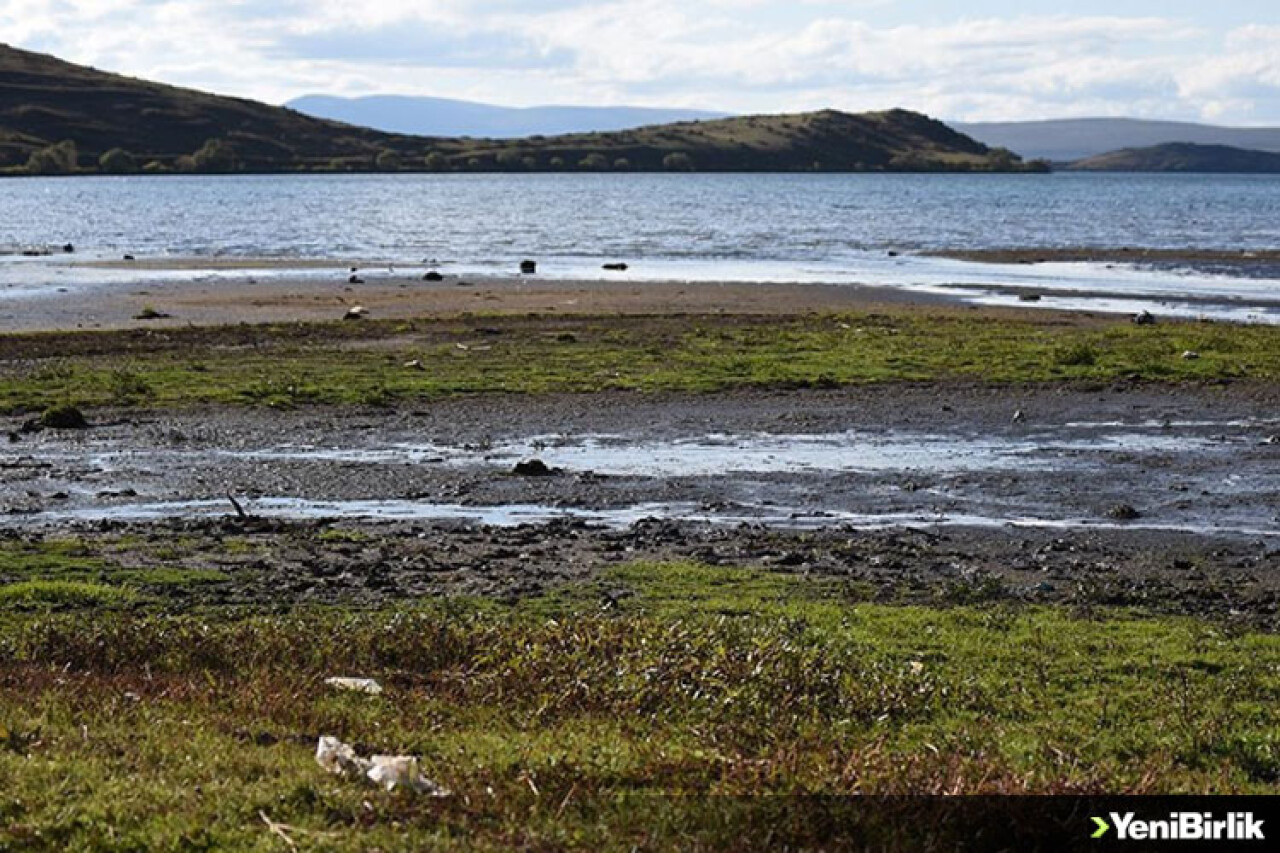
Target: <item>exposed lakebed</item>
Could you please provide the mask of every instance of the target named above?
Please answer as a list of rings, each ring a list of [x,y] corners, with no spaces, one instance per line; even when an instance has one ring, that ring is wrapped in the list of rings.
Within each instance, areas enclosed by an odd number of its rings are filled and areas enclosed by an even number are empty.
[[[1239,610],[1272,619],[1280,593],[1280,422],[1273,388],[1242,384],[1218,386],[1001,387],[952,385],[681,395],[605,394],[454,398],[400,410],[303,409],[285,412],[217,409],[185,414],[109,413],[88,431],[48,431],[24,437],[0,450],[5,524],[14,535],[154,538],[169,542],[178,530],[191,548],[182,565],[224,567],[223,537],[240,532],[266,538],[272,556],[213,595],[232,600],[269,598],[270,577],[304,598],[345,601],[456,591],[497,595],[531,593],[622,559],[686,557],[707,561],[770,565],[864,580],[895,595],[973,583],[1034,599],[1166,601],[1170,607]],[[369,532],[371,544],[338,549],[320,538],[333,528]],[[516,475],[517,462],[543,461],[544,476]],[[253,519],[239,518],[228,492]]]
[[[457,401],[414,412],[290,412],[121,417],[84,432],[50,431],[15,442],[0,454],[6,482],[0,496],[12,522],[221,516],[232,510],[229,492],[253,513],[280,518],[459,519],[500,526],[569,517],[619,527],[650,516],[728,524],[757,521],[780,527],[1012,524],[1061,528],[1104,525],[1280,537],[1280,419],[1253,402],[1234,411],[1183,395],[1061,392],[1046,402],[1044,392],[1012,391],[1005,401],[961,390],[956,401],[934,405],[912,394],[896,412],[871,391],[826,394],[817,402],[781,393],[657,399],[611,394],[598,412],[568,398],[522,402],[518,413],[497,399]],[[542,476],[521,476],[516,465],[536,459],[547,467]]]

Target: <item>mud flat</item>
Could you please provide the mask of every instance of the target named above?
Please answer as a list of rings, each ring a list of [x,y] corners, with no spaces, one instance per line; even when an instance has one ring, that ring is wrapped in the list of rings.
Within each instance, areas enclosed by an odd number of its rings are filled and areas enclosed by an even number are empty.
[[[847,579],[876,600],[930,601],[951,596],[1069,603],[1142,605],[1169,612],[1209,613],[1274,625],[1280,593],[1280,395],[1272,385],[1256,383],[1177,387],[1122,383],[1088,388],[954,384],[820,390],[743,390],[710,394],[480,395],[388,410],[329,407],[283,412],[214,407],[192,412],[104,412],[89,432],[47,431],[21,438],[0,452],[0,503],[11,536],[98,539],[121,565],[148,560],[157,543],[181,537],[184,569],[232,568],[227,583],[204,588],[198,595],[229,603],[266,604],[285,589],[300,600],[367,604],[432,594],[535,595],[568,580],[587,580],[621,561],[683,558]],[[222,556],[226,536],[246,536],[258,543],[250,560]],[[542,461],[532,476],[516,474],[518,463]]]

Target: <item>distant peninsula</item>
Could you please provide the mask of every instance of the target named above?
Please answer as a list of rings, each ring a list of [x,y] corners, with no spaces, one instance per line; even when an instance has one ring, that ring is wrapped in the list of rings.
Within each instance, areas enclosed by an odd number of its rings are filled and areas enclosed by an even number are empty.
[[[1257,173],[1280,174],[1280,153],[1244,149],[1222,145],[1206,145],[1187,143],[1169,143],[1143,148],[1129,148],[1079,160],[1068,165],[1068,170],[1079,171],[1238,173]]]
[[[986,146],[934,119],[902,109],[856,115],[832,110],[798,114],[737,117],[649,126],[620,131],[506,139],[416,136],[388,133],[308,116],[294,110],[121,76],[66,62],[50,56],[0,45],[0,174],[392,172],[710,171],[787,172],[1010,172],[1046,170],[1045,163],[1025,162],[1010,150]]]

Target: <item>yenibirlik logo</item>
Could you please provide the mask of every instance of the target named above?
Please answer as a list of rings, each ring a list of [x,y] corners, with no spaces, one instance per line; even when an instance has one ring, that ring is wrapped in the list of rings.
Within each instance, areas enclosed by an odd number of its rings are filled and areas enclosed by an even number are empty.
[[[1114,827],[1116,840],[1231,841],[1265,841],[1263,830],[1265,820],[1255,819],[1251,812],[1231,812],[1223,819],[1215,819],[1212,812],[1171,812],[1168,819],[1152,820],[1138,819],[1133,811],[1125,814],[1109,812],[1110,822],[1100,817],[1091,818],[1096,828],[1091,838],[1105,838]]]

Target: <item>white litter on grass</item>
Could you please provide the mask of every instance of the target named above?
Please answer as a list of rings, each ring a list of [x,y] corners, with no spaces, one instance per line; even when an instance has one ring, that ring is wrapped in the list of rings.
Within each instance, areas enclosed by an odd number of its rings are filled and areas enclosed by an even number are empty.
[[[383,693],[383,687],[375,680],[367,678],[343,677],[330,677],[325,680],[326,685],[340,689],[365,693],[371,695],[379,695]]]
[[[371,764],[368,760],[359,758],[351,746],[342,742],[338,738],[330,736],[322,736],[319,740],[316,753],[316,761],[326,771],[335,775],[362,775],[367,772]]]
[[[435,797],[445,797],[451,794],[449,790],[422,776],[417,756],[403,756],[376,755],[368,759],[359,757],[351,746],[332,736],[322,736],[319,740],[316,753],[316,761],[323,769],[332,774],[353,778],[362,778],[389,791],[399,788],[407,788],[419,793]]]
[[[365,775],[368,779],[390,791],[400,787],[409,788],[419,793],[435,797],[443,797],[451,795],[449,791],[423,776],[420,771],[418,758],[411,756],[394,756],[376,755],[371,759],[372,765]]]

